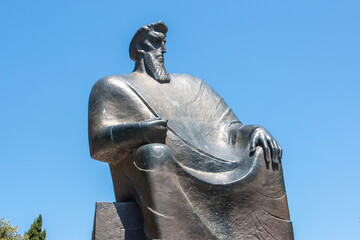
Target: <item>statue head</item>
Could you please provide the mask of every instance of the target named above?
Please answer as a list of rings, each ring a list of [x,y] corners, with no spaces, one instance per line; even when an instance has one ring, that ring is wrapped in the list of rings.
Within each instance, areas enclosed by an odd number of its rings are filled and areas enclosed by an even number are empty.
[[[139,65],[143,64],[146,72],[149,75],[159,82],[163,83],[170,81],[170,75],[166,70],[164,66],[164,59],[163,55],[166,51],[165,45],[166,39],[167,27],[165,23],[161,21],[155,23],[149,24],[140,28],[134,35],[130,44],[129,54],[131,59],[136,62],[135,70]]]

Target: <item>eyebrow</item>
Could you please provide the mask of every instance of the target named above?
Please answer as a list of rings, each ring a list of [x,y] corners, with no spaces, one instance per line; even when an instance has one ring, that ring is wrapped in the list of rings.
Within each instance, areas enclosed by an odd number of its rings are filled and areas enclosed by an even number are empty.
[[[161,40],[165,40],[165,38],[166,38],[164,34],[160,32],[151,31],[150,33],[149,31],[149,36],[153,38],[160,38]]]

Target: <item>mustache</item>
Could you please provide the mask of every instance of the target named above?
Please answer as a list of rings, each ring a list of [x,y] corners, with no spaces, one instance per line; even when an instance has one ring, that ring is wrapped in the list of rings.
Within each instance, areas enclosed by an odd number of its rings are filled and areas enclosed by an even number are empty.
[[[164,65],[164,60],[163,55],[158,55],[160,56],[155,57],[150,53],[145,52],[144,55],[145,68],[147,73],[157,81],[161,83],[166,83],[170,82],[170,75],[166,70],[165,66]]]

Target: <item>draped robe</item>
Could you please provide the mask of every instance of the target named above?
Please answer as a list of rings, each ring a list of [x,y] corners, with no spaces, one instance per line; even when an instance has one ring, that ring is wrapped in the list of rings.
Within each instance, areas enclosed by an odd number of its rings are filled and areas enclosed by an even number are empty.
[[[265,163],[262,149],[258,147],[254,156],[249,153],[250,135],[238,135],[235,143],[231,144],[228,140],[229,129],[243,126],[242,124],[220,96],[202,80],[186,74],[171,74],[171,82],[163,84],[136,72],[126,75],[117,75],[104,78],[98,81],[93,88],[89,103],[89,138],[92,157],[101,161],[109,162],[117,201],[136,200],[142,209],[145,222],[146,239],[160,238],[165,239],[293,239],[293,233],[289,214],[281,164]],[[134,144],[129,135],[129,145],[126,141],[119,143],[114,141],[110,131],[113,126],[136,123],[157,118],[168,119],[168,129],[165,144],[171,149],[162,155],[162,161],[156,164],[145,156],[140,158],[137,153],[138,145]]]

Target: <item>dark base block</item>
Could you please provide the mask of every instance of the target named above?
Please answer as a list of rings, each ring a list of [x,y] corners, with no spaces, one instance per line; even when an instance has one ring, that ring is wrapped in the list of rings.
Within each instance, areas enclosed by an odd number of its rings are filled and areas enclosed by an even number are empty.
[[[96,207],[94,225],[92,240],[144,240],[144,223],[142,214],[140,208],[136,202],[97,202]]]

